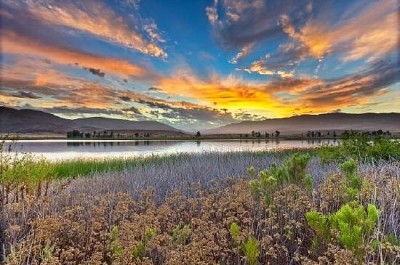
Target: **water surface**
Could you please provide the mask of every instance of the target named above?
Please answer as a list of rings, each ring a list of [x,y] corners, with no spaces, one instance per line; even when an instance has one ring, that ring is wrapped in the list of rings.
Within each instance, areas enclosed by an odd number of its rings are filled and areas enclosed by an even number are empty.
[[[11,146],[11,149],[18,152],[25,152],[39,155],[51,160],[86,158],[127,157],[153,155],[151,154],[163,155],[181,153],[223,152],[246,151],[269,151],[277,149],[302,148],[306,148],[318,146],[322,144],[332,144],[334,140],[271,140],[262,139],[258,140],[212,140],[190,141],[168,140],[21,140]],[[9,149],[11,143],[7,143],[5,148]]]

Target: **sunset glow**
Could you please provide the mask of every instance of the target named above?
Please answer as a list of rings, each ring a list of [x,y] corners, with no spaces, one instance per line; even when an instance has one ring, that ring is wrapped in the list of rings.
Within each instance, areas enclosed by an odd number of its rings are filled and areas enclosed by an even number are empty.
[[[18,108],[37,109],[68,118],[99,116],[135,120],[156,120],[186,130],[209,128],[245,120],[256,120],[297,115],[336,112],[360,113],[369,112],[400,112],[399,16],[399,2],[395,0],[321,1],[305,0],[294,1],[244,0],[171,1],[151,0],[70,1],[59,0],[3,0],[0,10],[1,78],[0,99],[1,105]]]

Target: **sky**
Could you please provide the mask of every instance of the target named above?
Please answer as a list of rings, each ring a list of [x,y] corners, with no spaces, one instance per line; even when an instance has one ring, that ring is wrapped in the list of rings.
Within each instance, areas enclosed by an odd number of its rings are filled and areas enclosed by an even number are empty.
[[[65,0],[2,0],[0,11],[1,76],[0,104],[9,107],[36,109],[70,119],[96,116],[135,120],[155,120],[185,130],[199,130],[247,120],[260,120],[298,115],[339,112],[354,113],[377,112],[400,112],[399,1],[395,0],[295,0],[191,0],[87,0],[83,1]]]

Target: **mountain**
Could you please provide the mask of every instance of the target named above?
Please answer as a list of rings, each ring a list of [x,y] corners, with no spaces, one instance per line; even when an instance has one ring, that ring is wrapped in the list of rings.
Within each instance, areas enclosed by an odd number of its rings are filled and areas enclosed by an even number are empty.
[[[0,133],[28,133],[41,132],[64,133],[69,130],[75,126],[74,122],[71,120],[61,118],[52,114],[40,111],[25,109],[19,110],[0,106]]]
[[[100,118],[101,117],[74,119],[76,120],[65,119],[49,113],[35,110],[23,109],[19,110],[0,106],[0,133],[58,133],[63,134],[74,129],[81,130],[130,130],[153,131],[158,131],[181,132],[177,129],[156,121],[134,121],[118,119]]]
[[[251,133],[251,131],[272,133],[276,130],[280,131],[282,135],[299,134],[309,131],[330,131],[334,130],[339,131],[349,130],[366,131],[372,131],[381,129],[385,131],[388,130],[392,132],[400,132],[400,113],[372,113],[358,114],[336,113],[332,113],[328,114],[295,116],[288,118],[269,119],[261,121],[246,121],[234,124],[232,124],[204,131],[203,134],[228,134]]]
[[[168,125],[159,122],[153,121],[134,121],[118,119],[114,119],[98,117],[92,118],[84,118],[72,120],[82,129],[91,129],[96,128],[106,130],[141,130],[174,131],[178,132],[179,130]]]

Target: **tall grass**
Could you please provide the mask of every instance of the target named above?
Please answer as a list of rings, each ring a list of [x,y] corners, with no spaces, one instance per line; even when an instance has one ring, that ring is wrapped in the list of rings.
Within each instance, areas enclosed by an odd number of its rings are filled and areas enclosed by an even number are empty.
[[[311,158],[307,155],[294,156],[287,161],[287,156],[298,150],[275,152],[249,152],[182,154],[136,158],[73,160],[51,163],[27,155],[19,157],[9,153],[1,153],[1,192],[8,192],[7,202],[0,210],[0,243],[7,258],[7,264],[29,263],[36,264],[62,264],[67,261],[75,263],[94,262],[98,264],[118,262],[129,264],[141,261],[159,264],[200,263],[265,263],[269,261],[276,264],[305,263],[321,259],[334,261],[340,264],[350,264],[356,255],[356,261],[367,263],[385,262],[396,265],[399,260],[400,216],[400,161],[396,159],[363,160],[346,172],[341,172],[340,162],[336,159],[323,162],[318,157],[316,151],[301,151],[311,153]],[[379,218],[371,231],[363,234],[364,251],[360,252],[354,248],[346,248],[337,237],[337,230],[344,235],[340,227],[327,230],[333,237],[317,246],[314,239],[320,229],[319,221],[329,215],[344,212],[342,208],[350,199],[356,199],[360,205],[351,209],[364,209],[361,205],[374,204],[379,211]],[[268,203],[252,196],[249,181],[256,176],[260,179],[275,177],[280,184],[272,189],[266,187],[265,192],[270,193]],[[347,193],[354,179],[357,179],[356,193],[349,197]],[[238,225],[235,233],[229,230],[233,222]],[[314,219],[306,220],[306,213],[314,213]],[[308,174],[312,177],[312,183],[303,181]],[[147,231],[152,231],[151,238],[146,236]]]

